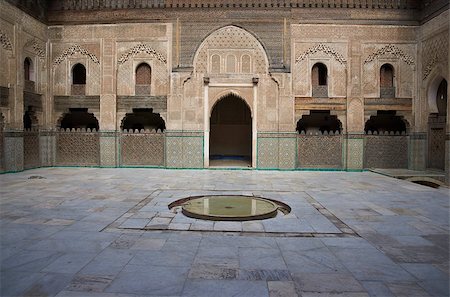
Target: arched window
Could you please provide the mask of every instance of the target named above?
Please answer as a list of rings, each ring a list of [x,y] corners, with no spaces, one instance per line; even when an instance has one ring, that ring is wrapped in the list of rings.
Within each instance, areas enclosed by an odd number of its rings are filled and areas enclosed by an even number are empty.
[[[79,63],[73,67],[72,74],[73,84],[76,85],[85,85],[86,83],[86,70],[85,66]]]
[[[26,57],[24,61],[24,80],[27,81],[34,80],[34,72],[32,60],[28,57]]]
[[[213,55],[211,58],[211,73],[220,73],[220,56],[218,55]]]
[[[35,83],[34,70],[33,61],[28,57],[26,57],[24,61],[24,89],[27,91],[31,92],[35,92]]]
[[[86,70],[85,66],[79,63],[72,68],[72,95],[85,95],[86,93]]]
[[[151,67],[146,63],[142,63],[137,66],[135,74],[135,94],[138,95],[149,95],[151,92]]]
[[[383,64],[380,69],[380,97],[383,98],[391,98],[395,97],[394,78],[394,69],[392,65],[388,64]]]
[[[313,66],[311,75],[312,77],[312,96],[315,97],[328,97],[328,93],[327,78],[328,74],[327,71],[327,67],[322,63],[317,63]]]

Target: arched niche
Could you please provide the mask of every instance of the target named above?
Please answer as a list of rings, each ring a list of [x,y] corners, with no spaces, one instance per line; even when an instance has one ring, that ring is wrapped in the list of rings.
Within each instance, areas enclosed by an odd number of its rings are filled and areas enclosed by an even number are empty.
[[[122,120],[121,125],[121,130],[132,130],[132,131],[136,130],[140,131],[141,130],[153,130],[157,132],[159,131],[161,132],[165,131],[166,127],[164,120],[159,113],[154,113],[152,109],[147,109],[133,109],[133,113],[127,113]]]
[[[222,56],[225,60],[225,69],[227,73],[231,68],[231,62],[234,61],[234,63],[241,62],[242,56],[246,55],[250,56],[251,65],[245,67],[248,69],[252,69],[253,73],[267,74],[269,65],[268,58],[265,49],[257,38],[245,29],[233,25],[229,25],[218,29],[214,31],[205,38],[199,46],[193,59],[194,71],[197,73],[217,72],[217,66],[208,65],[208,63],[218,63],[210,57],[217,55]],[[242,67],[238,67],[235,64],[233,70],[242,69]],[[230,68],[227,70],[227,61],[230,60]],[[234,55],[234,58],[227,59],[230,55]]]
[[[336,115],[331,115],[329,110],[312,110],[309,115],[307,114],[304,115],[298,120],[296,129],[298,133],[307,133],[305,134],[314,133],[327,133],[340,134],[342,131],[342,124]]]
[[[389,110],[390,111],[377,111],[377,115],[370,116],[369,120],[366,121],[364,129],[365,133],[374,134],[392,133],[401,134],[406,134],[409,128],[408,122],[401,116],[397,115],[397,112]]]
[[[61,118],[59,119],[58,123],[58,127],[64,129],[89,129],[94,130],[92,129],[99,130],[99,123],[97,119],[93,113],[89,113],[87,108],[70,108],[68,113],[63,114]]]

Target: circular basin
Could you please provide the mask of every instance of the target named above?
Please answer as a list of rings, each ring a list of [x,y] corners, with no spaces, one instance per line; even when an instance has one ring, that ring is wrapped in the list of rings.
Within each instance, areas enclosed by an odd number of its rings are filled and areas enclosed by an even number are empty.
[[[224,220],[235,221],[258,220],[276,217],[279,205],[272,201],[267,199],[247,196],[237,196],[227,195],[225,196],[217,195],[215,196],[205,196],[192,198],[186,201],[181,204],[183,214],[189,217],[208,220]]]

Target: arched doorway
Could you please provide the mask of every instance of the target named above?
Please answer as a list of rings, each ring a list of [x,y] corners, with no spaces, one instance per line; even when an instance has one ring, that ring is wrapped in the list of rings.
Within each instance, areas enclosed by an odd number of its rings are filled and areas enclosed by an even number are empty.
[[[445,129],[447,117],[447,91],[448,85],[446,80],[442,79],[439,84],[439,85],[435,94],[435,104],[436,110],[429,115],[429,126],[428,149],[428,168],[432,169],[445,170]]]
[[[216,103],[212,110],[210,120],[209,154],[210,158],[210,166],[241,167],[251,167],[252,159],[252,119],[250,109],[244,100],[236,95],[230,94]]]

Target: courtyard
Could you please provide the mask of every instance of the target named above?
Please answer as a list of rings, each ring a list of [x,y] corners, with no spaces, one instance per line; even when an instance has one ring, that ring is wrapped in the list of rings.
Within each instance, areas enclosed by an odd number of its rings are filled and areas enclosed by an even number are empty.
[[[140,168],[40,168],[17,173],[0,175],[0,198],[1,296],[116,297],[135,296],[253,296],[354,297],[377,296],[449,296],[449,189],[444,187],[436,189],[370,172],[222,170],[175,170]],[[291,206],[291,212],[267,220],[238,222],[210,221],[189,218],[168,208],[168,203],[191,196],[226,194],[263,197],[280,201]]]

